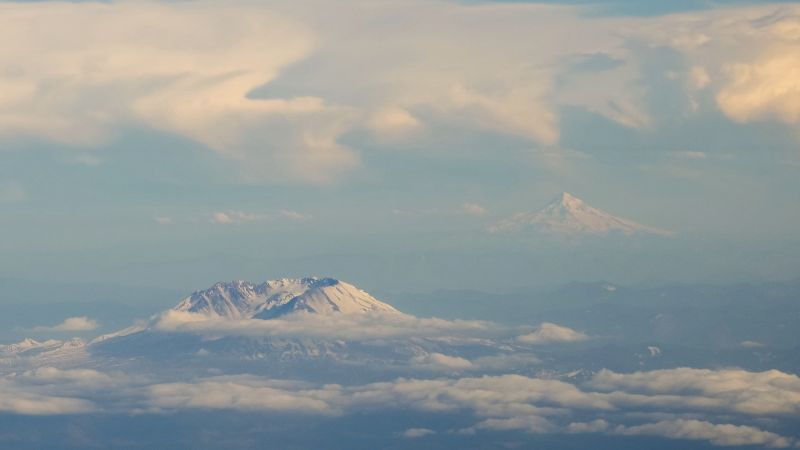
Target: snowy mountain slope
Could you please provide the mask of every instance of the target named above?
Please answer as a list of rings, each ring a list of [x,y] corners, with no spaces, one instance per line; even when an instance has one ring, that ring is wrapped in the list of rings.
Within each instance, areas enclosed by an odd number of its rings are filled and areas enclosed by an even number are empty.
[[[91,359],[97,364],[102,365],[122,363],[129,358],[156,361],[161,363],[172,362],[206,354],[234,360],[286,361],[312,358],[375,360],[378,356],[368,354],[374,350],[368,346],[363,350],[358,343],[317,336],[312,333],[306,336],[305,331],[288,336],[272,336],[267,332],[244,335],[217,333],[212,337],[204,335],[159,329],[158,324],[166,313],[191,313],[190,317],[214,326],[224,323],[257,326],[279,318],[300,323],[311,328],[331,329],[330,321],[346,324],[370,323],[382,314],[407,317],[392,306],[378,300],[366,292],[350,284],[331,278],[306,277],[281,279],[255,284],[244,281],[220,282],[205,290],[198,291],[182,300],[173,309],[152,317],[150,321],[96,337],[87,343],[81,339],[37,341],[29,338],[17,343],[0,346],[0,367],[30,368],[49,365],[68,366]],[[410,347],[402,346],[401,354],[413,353]],[[352,316],[372,313],[370,318],[358,318]]]
[[[644,234],[667,236],[672,234],[668,231],[639,224],[633,221],[616,217],[606,212],[589,205],[565,191],[552,202],[539,211],[522,213],[517,214],[507,219],[502,220],[489,227],[489,231],[494,233],[505,232],[514,232],[530,230],[559,235],[605,235],[616,233],[627,235]]]
[[[0,354],[10,355],[14,355],[26,352],[34,349],[53,348],[62,344],[62,342],[57,340],[51,340],[40,342],[30,338],[26,338],[19,342],[7,345],[0,345]]]
[[[196,292],[179,303],[174,309],[178,311],[197,313],[212,317],[235,319],[246,319],[251,318],[268,319],[298,312],[322,314],[376,312],[398,312],[395,308],[376,299],[364,291],[348,283],[330,278],[307,277],[303,278],[268,281],[258,285],[243,281],[218,283],[206,290]]]
[[[17,343],[6,345],[0,345],[0,366],[14,366],[22,363],[22,367],[33,367],[54,364],[77,364],[85,360],[87,356],[87,345],[84,340],[77,338],[64,341],[58,340],[49,340],[41,342],[27,338]]]
[[[322,279],[316,281],[304,292],[285,302],[263,309],[255,318],[267,319],[301,311],[319,314],[330,314],[339,313],[350,314],[368,312],[398,312],[395,308],[374,298],[369,294],[347,283],[331,279]]]
[[[323,365],[329,370],[359,367],[361,371],[414,370],[424,366],[424,370],[453,370],[476,369],[483,366],[468,366],[461,358],[490,358],[491,364],[498,364],[493,357],[502,359],[510,352],[517,350],[518,345],[482,336],[484,325],[415,317],[401,312],[351,284],[330,278],[309,277],[284,279],[255,284],[242,281],[218,283],[208,289],[195,292],[173,308],[153,317],[143,328],[133,327],[95,339],[87,347],[98,366],[123,367],[141,364],[162,369],[207,365],[253,370],[298,376],[312,376]],[[465,367],[453,369],[452,360]],[[521,354],[525,359],[528,350]]]

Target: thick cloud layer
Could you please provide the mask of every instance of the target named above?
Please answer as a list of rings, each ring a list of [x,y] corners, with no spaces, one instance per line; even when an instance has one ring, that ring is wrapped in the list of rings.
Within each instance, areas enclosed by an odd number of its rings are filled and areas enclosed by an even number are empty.
[[[697,399],[705,399],[706,402],[698,403],[699,407],[717,408],[751,415],[772,414],[800,414],[800,377],[775,370],[763,372],[750,372],[742,370],[715,370],[684,368],[673,369],[649,372],[640,372],[629,374],[620,374],[609,371],[602,371],[593,377],[589,385],[596,389],[606,391],[622,390],[643,395],[668,396],[684,396],[687,392]]]
[[[315,315],[297,314],[283,318],[266,320],[254,319],[240,319],[234,320],[213,318],[200,314],[170,310],[158,317],[153,326],[153,330],[160,332],[174,332],[191,333],[208,336],[290,337],[340,339],[355,341],[396,338],[456,336],[468,336],[474,337],[495,335],[506,332],[505,327],[483,321],[449,320],[434,318],[422,318],[400,313],[387,313],[343,314],[320,317]]]
[[[51,139],[76,146],[98,145],[127,127],[146,126],[193,140],[237,164],[243,178],[258,182],[329,183],[362,166],[358,150],[342,143],[349,132],[368,132],[380,141],[402,142],[444,124],[523,138],[541,149],[559,147],[561,108],[578,107],[632,128],[652,127],[661,107],[647,103],[659,80],[643,75],[643,63],[665,48],[679,55],[667,75],[684,81],[689,115],[709,98],[729,119],[740,122],[775,120],[792,125],[800,120],[799,91],[794,81],[800,68],[797,8],[791,6],[724,9],[653,18],[588,17],[577,8],[528,4],[467,5],[462,2],[415,1],[364,5],[356,0],[329,4],[179,3],[63,3],[13,2],[0,5],[0,39],[16,44],[0,47],[0,134]]]
[[[87,369],[63,370],[52,368],[41,369],[5,376],[0,382],[0,410],[25,415],[78,413],[104,410],[108,413],[134,411],[155,413],[195,409],[287,412],[327,416],[342,416],[357,412],[422,411],[434,414],[468,414],[474,416],[474,425],[468,428],[437,430],[433,427],[397,431],[398,435],[413,438],[440,432],[480,433],[486,430],[511,430],[529,433],[604,433],[614,435],[642,435],[707,441],[715,445],[759,445],[782,448],[798,444],[790,438],[765,429],[752,421],[757,418],[796,417],[796,397],[800,391],[798,376],[776,371],[758,373],[739,370],[719,370],[676,369],[628,374],[601,371],[584,384],[514,375],[457,378],[405,379],[351,386],[335,384],[320,385],[298,381],[270,379],[252,375],[223,376],[176,382],[155,382],[144,377],[103,373]],[[755,403],[770,404],[757,409],[741,406]],[[772,405],[778,396],[785,399],[782,407]],[[588,416],[597,418],[587,422],[574,419]],[[749,399],[738,403],[730,399]]]
[[[34,331],[54,332],[71,332],[90,331],[96,329],[99,325],[96,321],[84,316],[79,316],[77,317],[69,317],[59,324],[49,327],[45,326],[41,326],[34,328]]]
[[[750,426],[739,426],[728,424],[715,424],[704,421],[694,420],[682,420],[667,421],[628,427],[618,427],[615,432],[625,435],[652,435],[673,438],[710,441],[713,445],[728,446],[757,445],[775,448],[785,448],[792,445],[792,441],[785,437]]]

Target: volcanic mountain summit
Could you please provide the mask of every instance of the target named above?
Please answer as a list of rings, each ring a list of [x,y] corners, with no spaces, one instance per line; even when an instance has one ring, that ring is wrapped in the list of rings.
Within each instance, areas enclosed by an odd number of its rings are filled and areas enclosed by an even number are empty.
[[[520,213],[496,223],[489,228],[489,232],[514,232],[530,230],[559,235],[606,235],[616,233],[627,235],[644,234],[667,236],[672,232],[643,225],[630,220],[617,217],[609,213],[591,206],[567,192],[563,192],[547,206],[535,212],[526,212]]]
[[[304,312],[322,314],[372,312],[398,312],[395,308],[376,299],[366,292],[350,284],[331,278],[305,277],[307,278],[288,278],[255,284],[244,281],[236,281],[216,284],[208,289],[196,292],[179,303],[174,310],[202,314],[206,316],[235,319],[251,318],[266,319],[282,316],[294,312]]]

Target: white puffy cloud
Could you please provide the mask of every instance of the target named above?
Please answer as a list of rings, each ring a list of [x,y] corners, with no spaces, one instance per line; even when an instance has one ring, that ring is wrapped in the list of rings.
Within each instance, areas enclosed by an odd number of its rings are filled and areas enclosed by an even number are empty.
[[[557,431],[557,427],[549,420],[543,417],[532,415],[522,415],[522,416],[503,418],[493,418],[482,421],[472,427],[461,431],[472,432],[479,429],[494,430],[519,430],[534,434],[548,433]]]
[[[242,161],[243,175],[258,180],[295,178],[302,181],[325,182],[360,163],[354,153],[335,141],[350,119],[348,109],[327,104],[323,99],[311,96],[269,99],[249,99],[248,92],[275,78],[282,69],[308,55],[314,49],[315,33],[297,21],[254,4],[241,3],[233,9],[209,3],[120,3],[3,3],[0,7],[0,39],[18,44],[0,46],[0,134],[22,134],[48,138],[78,146],[93,145],[109,139],[121,127],[140,124],[190,138],[235,161]]]
[[[148,395],[153,405],[163,408],[178,409],[190,408],[211,409],[226,409],[303,412],[308,413],[333,414],[337,412],[329,399],[341,395],[341,387],[333,385],[318,389],[295,389],[286,389],[286,383],[278,383],[253,377],[243,377],[224,377],[192,383],[171,383],[151,385],[148,389]]]
[[[212,214],[211,221],[217,224],[233,224],[247,222],[268,220],[270,216],[263,214],[257,214],[240,211],[230,211],[226,212],[216,212]]]
[[[347,86],[328,81],[320,83],[323,88],[360,110],[366,111],[366,125],[375,132],[393,136],[439,122],[445,122],[471,128],[512,134],[546,145],[555,143],[559,138],[558,119],[552,92],[553,78],[563,55],[588,46],[592,48],[615,38],[594,26],[578,27],[555,46],[533,37],[540,35],[558,34],[560,27],[582,21],[574,9],[536,5],[466,5],[454,2],[430,2],[413,0],[409,2],[372,5],[366,13],[358,1],[341,3],[337,10],[303,16],[314,29],[330,39],[321,56],[310,59],[319,79],[344,81]],[[481,37],[479,45],[463,45],[477,36]],[[351,7],[360,10],[356,22]]]
[[[706,69],[701,66],[695,66],[690,70],[689,75],[690,87],[694,89],[700,90],[708,86],[711,81],[710,77]]]
[[[601,394],[582,391],[574,385],[563,381],[533,378],[517,375],[501,375],[469,378],[428,380],[398,379],[393,382],[375,383],[359,387],[352,392],[352,399],[360,404],[393,404],[430,411],[455,411],[465,409],[473,411],[478,416],[494,418],[511,418],[524,415],[533,415],[540,416],[561,414],[570,408],[600,410],[611,410],[614,406]]]
[[[288,337],[343,339],[357,341],[361,340],[410,337],[465,336],[491,335],[503,331],[498,325],[487,322],[460,320],[447,320],[435,318],[422,318],[400,313],[337,314],[326,316],[321,316],[310,314],[295,314],[281,318],[267,320],[253,319],[236,319],[213,318],[200,314],[173,310],[169,310],[159,316],[153,325],[153,330],[161,332],[182,332],[213,336],[240,336],[263,337],[275,336]]]
[[[425,428],[410,428],[401,433],[402,437],[413,439],[415,438],[419,438],[435,434],[435,431]]]
[[[469,360],[460,357],[447,355],[440,353],[427,353],[429,354],[420,355],[412,358],[410,362],[417,367],[425,369],[458,371],[472,368],[473,364]]]
[[[90,401],[79,398],[43,394],[35,392],[7,379],[0,379],[0,411],[7,413],[26,415],[52,415],[90,412],[96,409],[95,405]]]
[[[774,119],[790,124],[800,123],[800,87],[796,82],[800,74],[800,37],[796,34],[800,22],[800,8],[784,8],[771,15],[764,14],[756,20],[738,22],[739,29],[728,29],[728,34],[721,36],[729,39],[728,45],[744,45],[755,50],[743,51],[724,63],[721,68],[721,77],[725,80],[717,95],[717,100],[724,113],[736,121],[743,122]],[[714,51],[723,51],[715,47]]]
[[[0,411],[8,413],[27,415],[50,415],[84,413],[94,411],[98,409],[97,405],[91,401],[81,397],[81,392],[75,393],[83,387],[109,386],[107,381],[111,379],[101,373],[86,369],[62,370],[50,367],[44,367],[18,374],[13,373],[0,379]]]
[[[89,369],[61,369],[53,367],[41,367],[27,371],[15,377],[16,379],[38,384],[75,384],[89,386],[110,385],[115,383],[115,379],[104,373]]]
[[[391,137],[398,137],[404,135],[421,127],[421,123],[408,111],[402,108],[393,107],[388,107],[375,112],[368,120],[367,126],[379,134]]]
[[[217,212],[212,215],[212,222],[218,224],[230,224],[235,223],[234,219],[227,213],[223,212]]]
[[[100,325],[95,321],[85,316],[69,317],[59,324],[52,326],[42,326],[33,328],[35,331],[56,332],[65,332],[88,331],[96,329]]]
[[[455,432],[478,433],[484,430],[514,430],[527,433],[601,433],[621,435],[645,435],[679,439],[705,440],[717,446],[756,445],[781,448],[796,445],[794,440],[747,422],[765,415],[796,415],[795,410],[782,408],[741,409],[731,398],[753,401],[762,396],[768,405],[774,396],[770,388],[786,398],[784,405],[796,404],[796,376],[776,371],[762,373],[679,369],[621,374],[605,371],[582,384],[516,375],[423,379],[400,379],[358,385],[318,384],[300,381],[271,379],[252,375],[236,375],[174,381],[156,382],[134,374],[105,373],[90,369],[63,369],[45,367],[0,377],[0,411],[18,414],[67,414],[102,410],[125,411],[178,411],[187,409],[289,412],[327,416],[398,410],[422,411],[439,414],[472,414],[475,424]],[[397,431],[400,436],[412,438],[433,434],[437,430],[424,428]],[[587,422],[575,421],[588,414],[598,418]]]
[[[567,425],[566,430],[567,433],[577,434],[580,433],[594,433],[607,431],[609,427],[609,423],[602,419],[597,419],[590,422],[574,422]]]
[[[727,82],[717,95],[717,100],[724,113],[738,122],[747,122],[774,118],[789,124],[800,123],[800,86],[795,82],[800,76],[800,41],[795,46],[783,50],[784,53],[760,56],[757,60],[751,62],[731,64],[726,67]]]
[[[625,435],[651,435],[679,439],[706,440],[716,445],[763,445],[773,447],[787,447],[795,444],[791,439],[748,425],[719,424],[703,420],[675,418],[649,423],[629,425],[621,412],[638,411],[637,407],[655,410],[671,411],[680,406],[689,411],[699,405],[691,401],[692,393],[686,393],[684,402],[657,394],[649,396],[649,401],[630,402],[632,397],[646,395],[623,391],[593,392],[563,381],[532,378],[516,375],[503,375],[453,379],[405,379],[352,386],[328,385],[317,387],[304,383],[266,379],[250,376],[212,378],[191,383],[169,383],[150,387],[148,393],[153,405],[173,410],[185,408],[290,411],[319,414],[346,414],[350,412],[381,409],[408,409],[442,413],[469,411],[480,419],[475,425],[458,431],[465,433],[476,433],[482,430],[516,430],[529,433],[605,433]],[[568,420],[573,414],[581,411],[606,416],[589,422],[572,422]],[[401,435],[409,437],[423,436],[431,433],[405,430]],[[735,408],[721,411],[723,415],[735,413]],[[624,421],[615,426],[613,421]]]
[[[797,124],[800,118],[800,88],[795,81],[800,75],[800,40],[796,31],[800,22],[800,9],[795,5],[764,5],[682,14],[638,24],[636,32],[632,33],[650,44],[671,47],[684,57],[687,68],[687,88],[691,91],[710,89],[718,107],[728,118],[740,122],[775,120],[789,124]]]
[[[737,369],[717,370],[684,368],[623,374],[604,370],[598,373],[591,379],[589,384],[592,388],[607,391],[620,391],[645,394],[649,396],[663,396],[661,400],[685,407],[705,409],[718,409],[753,415],[772,414],[800,414],[800,377],[776,370],[761,372],[753,372]],[[631,402],[636,398],[629,398]]]
[[[800,68],[797,32],[799,9],[789,5],[728,8],[651,18],[590,16],[577,7],[523,3],[473,4],[417,0],[373,3],[365,9],[361,0],[345,0],[332,9],[322,2],[232,2],[67,2],[63,3],[13,2],[0,4],[0,40],[16,43],[0,47],[0,135],[28,135],[88,147],[114,138],[119,129],[144,126],[189,138],[239,165],[239,179],[255,182],[332,183],[362,166],[358,151],[342,143],[350,130],[367,129],[380,137],[405,138],[438,125],[514,135],[551,150],[540,154],[553,156],[561,135],[559,111],[573,105],[632,128],[655,127],[653,106],[646,103],[653,82],[642,70],[653,49],[669,46],[683,57],[672,72],[685,75],[687,93],[695,104],[698,90],[708,90],[723,113],[735,121],[777,120],[795,125],[800,119],[800,91],[794,81]],[[614,63],[599,67],[584,63],[597,54]],[[99,157],[83,160],[95,165]]]
[[[567,327],[560,326],[552,323],[545,322],[541,324],[531,333],[517,337],[517,341],[521,343],[534,345],[554,343],[580,342],[588,339],[587,335]]]
[[[472,215],[479,216],[484,215],[488,212],[485,207],[477,203],[469,202],[465,202],[462,206],[463,211],[467,214]]]
[[[514,135],[548,147],[556,144],[560,136],[558,110],[561,104],[579,104],[629,126],[644,124],[640,92],[630,86],[637,76],[635,63],[584,78],[574,77],[562,87],[557,81],[575,55],[609,52],[624,58],[627,51],[616,29],[629,19],[588,18],[575,8],[529,4],[466,5],[458,2],[383,2],[364,8],[360,0],[347,0],[330,9],[323,2],[299,5],[294,2],[257,3],[171,2],[58,3],[16,2],[0,4],[0,40],[16,43],[0,49],[0,134],[50,139],[81,147],[104,143],[128,126],[143,126],[186,137],[239,164],[241,179],[260,182],[330,183],[361,166],[358,153],[341,142],[344,134],[360,127],[390,138],[407,135],[433,122]],[[464,45],[478,36],[479,45]]]
[[[103,403],[114,397],[121,396],[124,410],[135,410],[139,395],[136,390],[147,379],[139,374],[108,373],[86,368],[65,369],[49,366],[44,366],[0,375],[0,411],[16,414],[29,415],[48,415],[77,414],[102,411],[104,407]]]
[[[621,426],[616,429],[616,433],[626,435],[651,435],[677,439],[706,440],[715,445],[724,446],[758,445],[773,448],[786,448],[792,446],[792,441],[785,437],[750,426],[740,426],[729,424],[716,424],[705,421],[695,420],[680,420],[664,421],[628,427]]]
[[[309,388],[302,383],[294,383],[244,375],[242,376],[219,377],[190,382],[167,383],[151,385],[146,388],[146,396],[153,406],[164,409],[221,409],[275,411],[288,411],[331,415],[338,412],[332,400],[341,398],[341,387],[334,385],[327,386],[323,389]]]
[[[571,384],[555,380],[543,380],[514,375],[492,377],[449,379],[403,379],[346,387],[338,385],[310,386],[304,383],[265,379],[252,376],[218,377],[187,383],[170,383],[151,386],[148,391],[149,398],[157,407],[178,409],[186,408],[239,409],[274,410],[282,409],[329,414],[338,414],[352,410],[406,408],[435,412],[453,412],[466,409],[479,416],[491,418],[508,418],[519,415],[558,415],[570,408],[607,410],[612,408],[611,404],[602,399],[602,395],[582,392]]]

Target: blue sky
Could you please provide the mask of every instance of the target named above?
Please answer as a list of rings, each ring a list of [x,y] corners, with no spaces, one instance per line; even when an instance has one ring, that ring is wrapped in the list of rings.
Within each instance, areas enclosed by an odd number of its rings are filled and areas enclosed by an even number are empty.
[[[800,220],[799,89],[794,76],[800,69],[800,9],[794,3],[732,2],[413,2],[370,4],[347,0],[333,10],[323,4],[282,2],[88,3],[13,2],[1,4],[0,38],[19,44],[0,46],[0,212],[0,274],[9,277],[113,282],[186,288],[218,278],[267,278],[325,271],[366,278],[370,272],[359,267],[380,265],[383,280],[393,271],[406,277],[434,277],[435,263],[408,270],[409,257],[426,254],[453,263],[464,254],[489,256],[486,261],[514,260],[519,249],[488,240],[483,231],[492,223],[517,212],[537,210],[563,190],[614,214],[677,232],[675,259],[693,261],[691,277],[674,262],[662,279],[790,276]],[[449,288],[476,277],[477,268],[429,285]],[[609,272],[579,270],[570,276],[579,280],[626,273],[624,264]],[[730,254],[758,254],[759,270],[753,271]],[[710,255],[696,255],[699,241]]]

